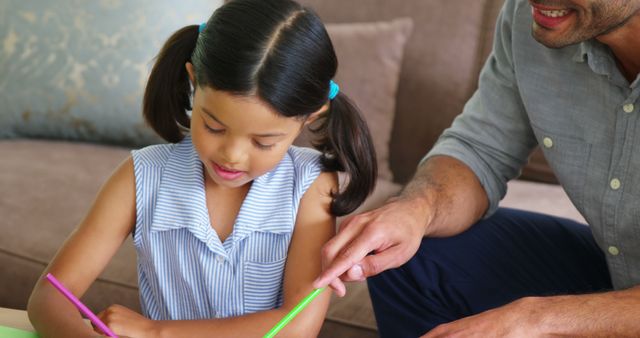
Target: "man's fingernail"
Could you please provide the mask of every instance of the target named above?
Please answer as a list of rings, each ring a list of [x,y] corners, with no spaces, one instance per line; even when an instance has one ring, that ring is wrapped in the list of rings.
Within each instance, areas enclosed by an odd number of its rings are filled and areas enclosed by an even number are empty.
[[[355,265],[351,268],[352,272],[352,278],[362,278],[363,276],[363,270],[361,266],[359,265]]]

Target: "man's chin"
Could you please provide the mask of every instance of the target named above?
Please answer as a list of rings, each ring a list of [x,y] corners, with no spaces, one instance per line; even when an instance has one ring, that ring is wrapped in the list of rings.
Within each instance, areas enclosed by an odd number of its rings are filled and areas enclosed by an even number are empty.
[[[552,49],[559,49],[581,42],[570,41],[561,37],[554,37],[549,34],[545,34],[544,28],[537,27],[533,27],[532,32],[532,36],[536,41],[545,46]]]

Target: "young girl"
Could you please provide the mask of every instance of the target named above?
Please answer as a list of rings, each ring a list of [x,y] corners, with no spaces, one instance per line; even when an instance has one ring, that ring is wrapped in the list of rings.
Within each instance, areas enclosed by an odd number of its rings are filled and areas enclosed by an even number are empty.
[[[126,237],[132,234],[136,248],[142,315],[114,304],[98,315],[118,336],[141,337],[261,337],[312,290],[311,283],[321,270],[320,248],[334,233],[334,217],[352,212],[373,189],[376,175],[375,154],[366,124],[332,80],[338,67],[335,52],[323,24],[312,11],[290,0],[234,0],[220,7],[204,26],[187,26],[173,34],[161,49],[145,90],[143,112],[149,124],[171,144],[152,146],[133,152],[103,186],[91,210],[46,269],[76,295],[81,296],[95,280]],[[43,337],[87,337],[97,335],[82,320],[77,310],[45,281],[37,283],[28,305],[30,320]],[[280,336],[315,336],[321,327],[331,294],[325,292],[281,331]],[[292,146],[293,140],[314,120],[315,147],[320,151]],[[345,171],[349,178],[347,186],[338,191],[336,171]]]

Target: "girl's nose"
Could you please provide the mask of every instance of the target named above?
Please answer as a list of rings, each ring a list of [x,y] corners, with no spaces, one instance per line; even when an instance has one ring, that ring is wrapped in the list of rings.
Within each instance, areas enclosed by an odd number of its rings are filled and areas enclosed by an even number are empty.
[[[244,157],[246,153],[242,145],[238,142],[230,141],[231,142],[226,142],[222,148],[223,161],[228,162],[225,164],[237,164],[242,162]]]

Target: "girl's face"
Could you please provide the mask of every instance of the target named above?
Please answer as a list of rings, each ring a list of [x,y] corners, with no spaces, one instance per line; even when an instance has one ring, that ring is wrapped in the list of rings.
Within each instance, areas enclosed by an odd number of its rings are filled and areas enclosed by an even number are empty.
[[[283,117],[255,96],[242,97],[209,88],[198,87],[194,93],[193,108],[190,127],[193,143],[208,175],[217,185],[229,188],[236,188],[244,185],[271,170],[281,161],[288,149],[300,132],[304,123],[303,119]]]

